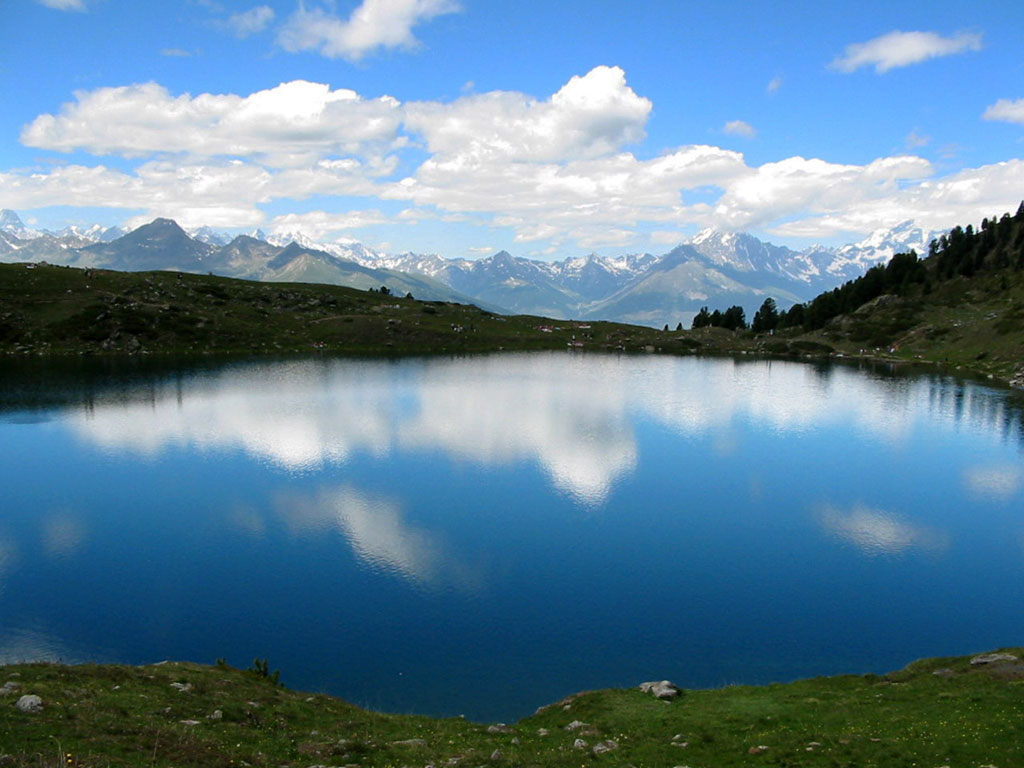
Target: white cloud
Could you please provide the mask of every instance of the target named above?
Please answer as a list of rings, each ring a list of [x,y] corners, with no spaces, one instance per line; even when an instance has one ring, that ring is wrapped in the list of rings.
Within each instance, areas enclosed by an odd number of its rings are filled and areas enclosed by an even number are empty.
[[[118,155],[131,158],[164,153],[188,153],[200,156],[255,156],[272,165],[300,165],[329,154],[352,154],[375,146],[388,147],[395,140],[401,119],[398,101],[386,96],[368,100],[347,89],[332,90],[328,85],[297,80],[243,97],[231,94],[171,95],[163,86],[152,83],[75,92],[76,101],[64,104],[58,115],[42,114],[22,130],[21,142],[28,146],[65,152],[82,149],[98,155]]]
[[[853,72],[865,66],[874,66],[877,73],[881,74],[893,69],[919,63],[934,58],[952,55],[970,51],[979,51],[982,47],[982,34],[962,32],[947,38],[932,32],[913,31],[905,32],[896,30],[863,43],[855,43],[847,46],[843,55],[836,58],[829,66],[833,69],[847,73]]]
[[[758,167],[730,186],[715,207],[715,218],[730,229],[743,229],[810,212],[842,211],[852,204],[868,199],[888,198],[900,191],[902,182],[922,179],[934,173],[931,164],[922,158],[910,156],[881,158],[863,166],[834,164],[818,159],[792,158]]]
[[[188,58],[192,56],[192,53],[184,49],[172,48],[165,48],[160,51],[160,55],[167,57],[178,58]]]
[[[752,138],[756,136],[757,132],[755,128],[745,121],[739,120],[734,120],[726,123],[722,130],[727,134],[732,135],[736,135],[748,138]]]
[[[501,159],[506,160],[559,161],[578,158],[597,157],[616,151],[626,144],[640,142],[645,136],[645,126],[653,105],[651,101],[638,95],[627,85],[624,71],[617,67],[598,66],[583,76],[575,76],[548,100],[542,102],[520,93],[498,91],[463,97],[452,103],[416,102],[406,105],[406,124],[410,130],[423,136],[430,150],[437,155],[475,161]]]
[[[912,155],[882,157],[863,165],[831,163],[821,158],[789,157],[752,167],[742,153],[708,145],[684,145],[642,160],[628,146],[643,140],[653,103],[632,90],[621,68],[601,66],[574,78],[545,99],[504,91],[462,96],[451,101],[402,104],[390,97],[367,98],[349,89],[299,80],[249,94],[172,94],[156,83],[81,91],[56,114],[42,114],[23,129],[22,141],[30,146],[64,152],[79,150],[128,158],[123,169],[81,164],[0,172],[0,206],[26,211],[45,206],[89,204],[129,210],[142,221],[166,215],[186,226],[251,227],[265,224],[263,207],[281,200],[301,200],[320,195],[363,197],[375,224],[383,200],[405,201],[412,206],[396,216],[401,222],[429,218],[445,222],[511,228],[518,243],[536,243],[538,252],[557,247],[632,247],[651,242],[644,229],[668,232],[710,226],[732,230],[764,228],[779,236],[821,239],[846,234],[860,236],[910,218],[927,229],[939,229],[1017,207],[1024,160],[1013,160],[938,177],[929,161]],[[367,225],[321,212],[307,215],[309,226],[348,229]],[[908,143],[925,141],[913,132]]]
[[[1024,177],[1024,160],[1016,159],[990,165],[965,169],[955,174],[938,179],[928,178],[907,186],[896,184],[894,189],[875,188],[875,195],[855,188],[847,189],[841,184],[826,198],[813,205],[793,205],[793,211],[802,213],[792,221],[772,228],[771,232],[783,237],[826,238],[841,233],[865,233],[910,219],[925,230],[942,230],[954,223],[978,222],[998,211],[1014,211],[1020,201],[1020,179]],[[844,191],[849,191],[849,198],[844,202]]]
[[[683,242],[687,237],[682,232],[671,230],[659,230],[651,233],[650,238],[651,242],[658,245],[676,245]]]
[[[272,234],[301,232],[315,240],[323,239],[333,234],[344,231],[386,222],[387,218],[380,210],[364,210],[362,211],[350,211],[343,213],[332,213],[321,211],[314,211],[302,214],[286,214],[275,217],[269,224]]]
[[[774,94],[780,90],[784,82],[782,76],[776,76],[770,81],[766,87],[766,92],[770,94]]]
[[[379,48],[389,49],[414,47],[418,42],[411,31],[416,25],[440,15],[456,12],[461,8],[452,0],[363,0],[346,21],[320,8],[307,9],[304,4],[289,18],[278,34],[278,44],[286,50],[293,52],[314,50],[329,58],[344,58],[357,61]]]
[[[244,38],[261,32],[266,29],[275,17],[275,12],[270,6],[260,5],[243,12],[233,14],[227,19],[227,24],[234,32],[237,37]]]
[[[1024,125],[1024,98],[1015,100],[1007,99],[1001,99],[987,108],[983,115],[983,119],[991,121],[1005,121]]]
[[[65,11],[86,11],[87,9],[84,0],[37,0],[40,4],[53,9]]]

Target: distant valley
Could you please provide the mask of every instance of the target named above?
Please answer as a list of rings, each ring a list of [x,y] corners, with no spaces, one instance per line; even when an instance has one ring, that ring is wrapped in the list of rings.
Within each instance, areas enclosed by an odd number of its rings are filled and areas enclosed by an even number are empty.
[[[358,244],[318,243],[300,232],[268,236],[260,231],[234,237],[206,227],[187,232],[170,219],[157,219],[130,232],[97,226],[49,232],[29,230],[14,211],[0,210],[0,262],[44,261],[55,264],[133,271],[172,270],[264,281],[322,283],[365,289],[385,286],[393,293],[425,299],[472,303],[500,313],[539,315],[562,319],[603,319],[658,327],[682,323],[686,328],[701,306],[744,305],[749,315],[770,295],[783,307],[808,300],[857,276],[896,253],[913,249],[925,254],[929,242],[942,233],[925,232],[908,221],[890,230],[879,231],[858,243],[835,248],[816,246],[800,251],[766,243],[750,235],[707,230],[664,254],[632,254],[615,257],[590,255],[549,262],[514,256],[504,251],[479,260],[451,259],[432,254],[386,254]]]

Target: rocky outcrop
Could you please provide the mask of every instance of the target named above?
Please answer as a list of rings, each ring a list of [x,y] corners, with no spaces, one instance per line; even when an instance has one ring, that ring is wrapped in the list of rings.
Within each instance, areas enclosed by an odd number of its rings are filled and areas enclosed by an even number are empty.
[[[639,689],[644,692],[652,694],[655,698],[666,700],[674,698],[680,694],[682,690],[666,679],[661,681],[651,681],[640,684]]]

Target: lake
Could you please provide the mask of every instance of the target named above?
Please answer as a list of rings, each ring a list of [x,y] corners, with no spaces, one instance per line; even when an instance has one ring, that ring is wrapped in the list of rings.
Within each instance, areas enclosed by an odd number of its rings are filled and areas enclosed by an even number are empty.
[[[184,365],[146,361],[3,362],[0,372],[0,663],[34,659],[139,663],[170,659],[246,666],[265,657],[291,688],[328,692],[376,709],[510,721],[576,691],[667,678],[686,688],[781,681],[820,674],[886,672],[921,656],[963,654],[1024,642],[1024,426],[1021,394],[936,375],[903,375],[890,369],[772,361],[546,353],[398,360],[317,359]]]

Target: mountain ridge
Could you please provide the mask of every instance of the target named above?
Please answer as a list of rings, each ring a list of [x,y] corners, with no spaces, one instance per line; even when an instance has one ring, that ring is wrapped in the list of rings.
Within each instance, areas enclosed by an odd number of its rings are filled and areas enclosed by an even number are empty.
[[[0,212],[0,261],[33,261],[134,270],[159,269],[210,273],[256,280],[321,282],[363,288],[385,286],[392,290],[429,298],[476,303],[494,311],[548,316],[560,319],[605,319],[656,326],[689,322],[703,304],[741,304],[751,311],[770,295],[783,307],[802,302],[857,276],[900,251],[927,249],[931,236],[907,220],[890,229],[875,231],[861,242],[838,247],[813,246],[799,251],[765,242],[749,234],[706,229],[663,254],[637,253],[608,257],[592,253],[551,262],[515,256],[503,250],[477,260],[416,253],[391,254],[373,250],[360,243],[320,242],[301,232],[230,236],[207,226],[187,231],[168,219],[157,219],[127,233],[99,226],[67,227],[59,232],[29,230],[14,211]]]

